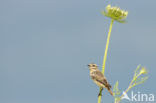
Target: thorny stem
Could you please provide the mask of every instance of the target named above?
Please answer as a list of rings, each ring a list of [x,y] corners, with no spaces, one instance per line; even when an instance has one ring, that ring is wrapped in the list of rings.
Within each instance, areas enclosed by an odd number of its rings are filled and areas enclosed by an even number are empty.
[[[103,62],[102,68],[102,72],[104,75],[106,63],[108,48],[110,39],[112,28],[112,24],[113,26],[114,19],[112,19],[110,25],[107,39],[105,50]],[[100,89],[98,97],[98,103],[101,103],[102,92],[102,88],[100,86]]]

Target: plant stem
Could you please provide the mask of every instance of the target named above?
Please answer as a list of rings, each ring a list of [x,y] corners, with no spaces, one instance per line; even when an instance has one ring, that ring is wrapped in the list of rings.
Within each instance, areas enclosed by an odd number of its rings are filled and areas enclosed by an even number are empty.
[[[125,93],[126,93],[132,88],[132,84],[134,80],[135,79],[133,79],[130,84],[128,88],[126,89]],[[121,98],[117,101],[115,101],[115,103],[119,103],[124,95],[123,93],[119,98]]]
[[[111,22],[109,29],[107,40],[105,50],[103,62],[102,68],[102,72],[104,75],[106,63],[108,48],[110,39],[112,28],[112,24],[113,26],[114,19],[112,19]]]
[[[105,69],[106,62],[107,56],[108,48],[111,34],[113,22],[114,22],[114,19],[112,19],[110,25],[107,39],[105,50],[103,61],[102,70],[103,75],[105,71]],[[101,103],[102,92],[102,88],[100,86],[100,90],[98,98],[98,103]]]
[[[102,92],[102,88],[100,86],[100,89],[98,97],[98,103],[101,103]]]

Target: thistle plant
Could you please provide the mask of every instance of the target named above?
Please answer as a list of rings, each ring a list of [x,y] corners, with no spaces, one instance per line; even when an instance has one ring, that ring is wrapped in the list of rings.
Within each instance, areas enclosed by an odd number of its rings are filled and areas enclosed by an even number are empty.
[[[106,8],[106,10],[101,12],[103,13],[102,14],[107,17],[111,18],[111,21],[108,34],[107,39],[104,55],[102,68],[102,72],[104,75],[106,63],[108,50],[111,34],[112,28],[114,21],[116,21],[120,23],[124,23],[126,22],[127,14],[128,16],[128,11],[121,10],[119,7],[111,7],[111,5],[107,5]],[[125,92],[127,93],[129,90],[137,85],[141,84],[146,80],[147,80],[148,77],[140,77],[144,74],[147,74],[147,71],[145,67],[140,67],[140,66],[140,65],[136,68],[135,73],[131,82],[129,86]],[[114,99],[115,103],[119,103],[124,95],[122,95],[120,96],[121,93],[119,89],[118,88],[119,83],[118,80],[114,86],[113,91],[113,95],[115,99],[115,101]],[[98,103],[101,103],[102,91],[103,90],[101,87],[99,92],[98,99]],[[140,72],[139,70],[141,68]]]

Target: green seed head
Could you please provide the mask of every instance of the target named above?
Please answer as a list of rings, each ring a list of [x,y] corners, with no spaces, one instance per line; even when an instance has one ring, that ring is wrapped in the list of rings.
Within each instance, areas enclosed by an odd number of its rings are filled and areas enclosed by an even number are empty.
[[[119,7],[111,7],[111,5],[107,5],[106,10],[101,12],[103,13],[102,14],[117,21],[121,23],[124,23],[126,18],[128,14],[128,11],[121,10]]]

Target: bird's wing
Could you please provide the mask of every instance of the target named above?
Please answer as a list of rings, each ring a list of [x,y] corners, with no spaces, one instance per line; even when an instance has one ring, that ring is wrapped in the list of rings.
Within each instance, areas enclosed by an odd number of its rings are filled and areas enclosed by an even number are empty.
[[[99,82],[106,86],[106,87],[111,88],[111,86],[107,81],[103,74],[99,71],[94,71],[92,77],[92,78],[97,80]]]

